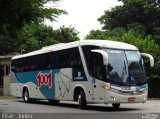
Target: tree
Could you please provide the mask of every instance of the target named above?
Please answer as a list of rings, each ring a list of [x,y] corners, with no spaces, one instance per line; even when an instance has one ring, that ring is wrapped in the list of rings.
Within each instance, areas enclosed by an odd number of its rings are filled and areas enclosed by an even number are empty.
[[[63,43],[66,43],[74,41],[80,40],[78,36],[79,33],[78,32],[75,28],[70,26],[70,27],[61,26],[58,30],[57,28],[56,35],[56,40]]]
[[[103,29],[106,30],[111,30],[117,27],[122,27],[126,29],[127,30],[129,30],[133,28],[137,28],[138,29],[147,36],[147,35],[151,34],[156,39],[160,39],[160,34],[159,36],[160,30],[160,6],[159,2],[156,1],[158,0],[118,0],[124,3],[123,4],[122,6],[117,6],[114,8],[113,8],[110,10],[105,11],[104,15],[103,15],[98,19],[103,26]],[[160,42],[156,40],[157,43],[160,44]]]
[[[108,32],[106,32],[99,30],[91,30],[89,34],[87,35],[86,35],[85,39],[102,39],[102,40],[106,39],[106,36],[108,36]]]
[[[21,27],[23,27],[27,24],[40,24],[42,23],[44,19],[48,19],[52,21],[54,21],[56,17],[57,17],[61,14],[65,14],[66,13],[64,10],[60,10],[55,8],[52,8],[44,7],[44,4],[48,2],[55,2],[59,0],[0,0],[0,50],[0,54],[7,54],[15,51],[15,48],[19,48],[19,46],[17,45],[19,41],[18,40],[17,35],[20,29],[24,29]],[[28,42],[27,40],[26,42]]]
[[[79,40],[78,36],[78,32],[72,27],[65,27],[63,26],[56,30],[55,30],[51,27],[49,27],[43,24],[26,24],[25,26],[21,28],[18,32],[17,39],[18,42],[16,42],[14,47],[19,46],[14,50],[19,52],[23,49],[27,52],[28,52],[40,49],[45,46],[52,45],[57,43],[64,42],[64,43],[74,41]]]
[[[141,52],[147,52],[152,54],[156,57],[160,52],[159,51],[159,47],[158,45],[154,43],[154,40],[152,36],[151,35],[145,36],[141,34],[136,31],[133,30],[135,29],[129,29],[131,30],[127,31],[123,28],[116,28],[111,31],[106,31],[94,30],[96,31],[92,30],[86,37],[86,39],[100,39],[102,38],[104,40],[112,40],[117,41],[124,42],[137,46]]]
[[[0,0],[0,26],[4,26],[11,35],[15,35],[14,34],[17,30],[23,26],[23,24],[34,23],[32,22],[38,23],[43,22],[44,18],[46,18],[52,21],[55,20],[56,17],[63,13],[67,13],[65,11],[54,8],[49,8],[43,7],[44,4],[49,1],[56,1],[54,0]]]

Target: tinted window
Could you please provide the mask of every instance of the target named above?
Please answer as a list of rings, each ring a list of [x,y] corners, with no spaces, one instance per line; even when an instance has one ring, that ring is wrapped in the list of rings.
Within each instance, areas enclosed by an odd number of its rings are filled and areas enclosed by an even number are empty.
[[[103,58],[101,54],[93,52],[91,52],[91,50],[96,49],[100,49],[99,47],[95,46],[84,46],[82,47],[85,58],[85,60],[87,64],[88,71],[90,75],[91,76],[101,80],[105,80],[106,79],[105,70],[106,70],[103,64]]]
[[[127,80],[128,75],[127,70],[127,63],[124,51],[118,50],[112,50],[108,49],[106,50],[107,52],[109,57],[108,61],[109,59],[108,70],[108,75],[107,75],[110,82],[115,83],[117,83],[126,82]]]
[[[16,68],[16,72],[22,72],[23,70],[23,64],[22,66],[23,63],[21,59],[17,59],[19,60],[16,60],[15,64]]]
[[[15,72],[16,71],[16,67],[15,60],[12,60],[11,63],[11,71]]]
[[[103,64],[103,58],[101,54],[97,53],[96,54],[95,52],[91,54],[91,58],[90,63],[91,64],[90,69],[89,69],[92,76],[98,79],[103,80],[107,77],[104,77],[105,69],[104,65]]]
[[[92,58],[91,59],[91,54],[92,54],[91,50],[95,49],[99,49],[99,47],[95,46],[84,46],[82,47],[85,58],[86,64],[87,62],[87,67],[89,71],[90,75],[91,74],[90,70],[92,70],[92,63],[90,62]]]
[[[54,52],[53,55],[53,69],[56,69],[60,67],[60,56],[58,52]]]
[[[30,71],[41,70],[55,69],[60,68],[74,68],[78,69],[83,70],[83,67],[80,55],[78,48],[72,48],[68,49],[57,51],[51,53],[47,53],[33,56],[22,58],[14,60],[12,60],[11,65],[11,70],[14,72]]]
[[[142,61],[140,53],[137,51],[128,51],[112,49],[104,49],[106,48],[102,49],[108,53],[108,58],[109,62],[107,68],[107,81],[110,83],[118,85],[131,86],[138,86],[146,84],[146,79],[144,70],[143,65],[143,61]]]
[[[53,63],[53,58],[52,53],[48,53],[41,55],[42,69],[47,70],[48,69],[52,69],[53,68],[53,64],[52,61]]]
[[[23,61],[23,71],[28,71],[29,69],[29,62],[28,58],[24,58]]]
[[[59,59],[59,61],[60,66],[58,67],[63,68],[74,68],[78,69],[83,70],[83,67],[80,55],[78,48],[73,48],[65,50],[59,51],[58,55],[59,53],[59,56],[57,56],[57,59]],[[55,62],[56,66],[58,63],[58,62]]]

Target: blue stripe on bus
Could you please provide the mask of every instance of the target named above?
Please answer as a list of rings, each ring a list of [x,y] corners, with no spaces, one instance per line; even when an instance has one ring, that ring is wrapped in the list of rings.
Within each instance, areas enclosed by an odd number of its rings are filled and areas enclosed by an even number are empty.
[[[35,84],[35,86],[36,84],[38,89],[38,83],[37,76],[39,73],[44,74],[48,74],[46,73],[53,72],[51,73],[52,75],[52,86],[50,89],[49,87],[45,85],[41,85],[39,88],[41,92],[46,98],[47,99],[54,99],[55,97],[55,74],[59,72],[61,70],[57,69],[53,69],[55,70],[46,70],[40,71],[24,72],[16,73],[16,77],[19,82],[22,83],[26,83],[31,82]]]

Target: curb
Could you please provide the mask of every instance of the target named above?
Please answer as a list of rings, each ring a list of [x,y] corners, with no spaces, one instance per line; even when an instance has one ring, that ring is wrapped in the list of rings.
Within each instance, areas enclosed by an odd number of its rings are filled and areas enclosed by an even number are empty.
[[[17,97],[13,96],[0,96],[0,99],[15,99]]]

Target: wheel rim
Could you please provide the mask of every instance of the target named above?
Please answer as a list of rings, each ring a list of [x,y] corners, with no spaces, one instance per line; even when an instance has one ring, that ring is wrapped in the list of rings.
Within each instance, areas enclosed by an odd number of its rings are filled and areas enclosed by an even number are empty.
[[[79,104],[81,104],[81,94],[80,96],[79,94],[78,99]]]
[[[28,101],[28,92],[26,90],[24,96],[25,101]]]

